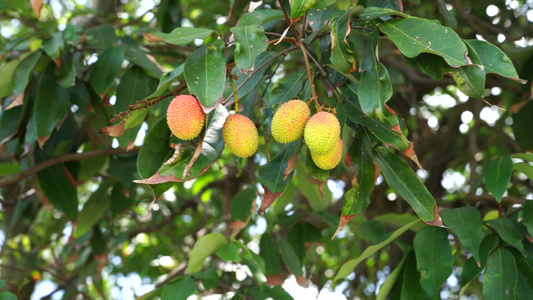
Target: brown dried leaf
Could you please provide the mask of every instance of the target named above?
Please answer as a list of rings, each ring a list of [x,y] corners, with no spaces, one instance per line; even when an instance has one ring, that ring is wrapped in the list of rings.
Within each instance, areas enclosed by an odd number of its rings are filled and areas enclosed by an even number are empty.
[[[296,282],[297,280],[298,285],[304,288],[308,288],[309,286],[310,285],[308,280],[303,277],[303,275],[302,275],[298,277],[296,277]]]
[[[266,186],[262,185],[265,191],[263,197],[260,208],[259,207],[258,214],[260,214],[264,212],[264,211],[272,205],[275,200],[283,194],[283,192],[276,193],[272,193]]]
[[[9,110],[10,109],[24,104],[24,97],[25,93],[23,90],[6,108],[5,110]]]
[[[266,280],[265,284],[269,286],[281,285],[284,283],[284,279],[281,273],[280,274],[274,275],[270,275],[266,276]]]
[[[149,42],[151,43],[158,42],[163,42],[165,41],[161,38],[151,34],[145,33],[145,32],[141,30],[144,38]]]
[[[439,214],[437,205],[435,205],[434,208],[434,214],[435,218],[434,221],[430,222],[424,222],[429,225],[441,227],[446,228],[443,223],[441,218]]]
[[[31,0],[31,6],[34,11],[36,14],[39,21],[40,21],[42,6],[43,8],[43,0]]]
[[[146,179],[136,180],[132,181],[136,183],[147,184],[158,184],[168,182],[184,182],[184,180],[178,178],[172,175],[168,175],[164,176],[160,175],[159,171],[152,176]]]
[[[288,162],[285,170],[283,174],[283,178],[285,181],[290,174],[296,167],[297,163],[298,152],[296,152],[296,153],[292,155]]]
[[[254,200],[252,203],[252,207],[251,212],[249,216],[246,221],[237,220],[237,221],[230,222],[229,227],[231,230],[231,236],[235,238],[242,229],[246,227],[250,220],[253,213],[253,210],[254,212],[256,207],[256,203]]]
[[[357,215],[346,216],[341,214],[338,227],[335,233],[332,238],[332,241],[336,236],[352,218],[356,216]]]
[[[409,146],[403,153],[405,155],[415,162],[415,163],[421,170],[425,170],[424,169],[421,165],[414,150],[414,147],[412,143]]]
[[[99,131],[100,134],[105,134],[114,137],[118,137],[122,135],[126,130],[124,129],[125,121],[121,121],[121,122],[115,125],[111,125],[106,127],[101,128]]]
[[[41,149],[42,149],[47,140],[50,138],[50,134],[49,136],[43,137],[37,137],[38,144]]]
[[[182,178],[186,178],[190,169],[196,161],[200,155],[202,151],[203,147],[203,141],[205,136],[202,136],[200,139],[196,149],[191,159],[187,165],[185,167],[183,173]]]

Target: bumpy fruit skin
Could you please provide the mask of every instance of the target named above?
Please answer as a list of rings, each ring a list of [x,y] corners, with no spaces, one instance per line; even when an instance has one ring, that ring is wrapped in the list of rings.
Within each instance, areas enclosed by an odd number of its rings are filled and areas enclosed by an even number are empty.
[[[339,136],[336,144],[333,149],[328,152],[324,154],[317,154],[312,151],[310,151],[313,162],[320,168],[324,170],[330,170],[336,167],[341,161],[343,148],[342,140]]]
[[[239,157],[244,158],[252,156],[257,151],[259,142],[258,133],[256,126],[248,117],[237,114],[232,114],[226,118],[222,131],[223,138],[227,146],[232,153]]]
[[[172,133],[181,140],[191,140],[197,137],[201,132],[205,123],[206,116],[199,103],[195,97],[188,95],[179,95],[173,99],[169,105],[167,112],[167,123]]]
[[[295,141],[303,135],[304,127],[310,117],[311,112],[306,102],[299,100],[290,100],[279,107],[273,117],[271,128],[272,134],[275,140],[280,143],[289,143]]]
[[[304,138],[306,143],[310,150],[316,154],[325,154],[334,148],[340,135],[340,124],[336,116],[328,112],[319,112],[311,117],[306,124],[304,131]]]

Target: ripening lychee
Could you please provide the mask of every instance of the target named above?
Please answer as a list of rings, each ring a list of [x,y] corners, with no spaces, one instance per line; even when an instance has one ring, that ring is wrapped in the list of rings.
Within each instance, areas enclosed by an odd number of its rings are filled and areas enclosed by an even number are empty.
[[[328,112],[319,112],[311,117],[308,121],[304,129],[304,138],[306,143],[310,150],[316,154],[325,154],[334,148],[340,135],[340,124],[336,116]]]
[[[342,140],[339,136],[336,144],[333,149],[328,152],[324,154],[317,154],[312,151],[310,151],[312,159],[316,166],[324,170],[330,170],[336,167],[339,163],[341,161],[343,148]]]
[[[206,116],[199,103],[195,97],[188,95],[179,95],[174,98],[169,105],[167,112],[167,122],[170,129],[173,134],[180,139],[185,140],[191,140],[197,137],[201,132],[205,122]]]
[[[299,100],[290,100],[279,107],[273,117],[271,128],[272,134],[275,140],[280,143],[289,143],[295,141],[303,135],[304,127],[310,116],[310,110],[306,102]]]
[[[253,122],[246,116],[237,114],[232,114],[226,118],[222,131],[223,138],[226,144],[232,153],[239,157],[244,158],[252,156],[257,150],[259,141],[257,128]]]

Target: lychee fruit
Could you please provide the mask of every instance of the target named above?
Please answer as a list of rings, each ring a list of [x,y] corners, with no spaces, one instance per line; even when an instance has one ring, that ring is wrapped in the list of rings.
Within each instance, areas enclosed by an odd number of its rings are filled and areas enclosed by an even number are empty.
[[[227,117],[222,129],[222,135],[225,142],[231,152],[237,156],[243,158],[250,157],[257,151],[259,142],[258,133],[256,126],[249,118],[243,115],[233,114]]]
[[[309,119],[311,113],[307,103],[301,100],[290,100],[279,107],[273,117],[271,128],[272,134],[275,140],[280,143],[289,143],[295,141],[303,135],[305,125]]]
[[[167,123],[172,133],[181,140],[191,140],[197,137],[201,132],[205,123],[206,116],[198,101],[195,97],[188,95],[179,95],[174,98],[169,105],[167,112]]]
[[[336,144],[333,149],[328,152],[324,154],[317,154],[312,151],[310,151],[312,159],[316,166],[324,170],[330,170],[336,167],[340,162],[342,157],[343,147],[342,140],[339,136]]]
[[[309,119],[304,129],[304,138],[306,143],[310,150],[316,154],[325,154],[334,148],[340,135],[340,124],[337,118],[334,114],[327,112],[318,112]]]

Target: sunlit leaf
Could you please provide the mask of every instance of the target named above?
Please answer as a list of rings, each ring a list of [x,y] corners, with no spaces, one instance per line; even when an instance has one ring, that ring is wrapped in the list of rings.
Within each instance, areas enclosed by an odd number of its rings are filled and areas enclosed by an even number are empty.
[[[189,259],[186,271],[190,274],[200,271],[204,262],[207,257],[213,253],[219,248],[227,244],[226,239],[223,234],[217,233],[208,233],[197,240],[193,248],[189,253]]]
[[[242,71],[253,70],[254,68],[254,63],[258,55],[266,50],[268,46],[268,40],[262,28],[257,26],[237,26],[230,29],[233,32],[235,41],[235,50],[234,54],[237,67]]]
[[[170,282],[164,286],[161,292],[161,300],[186,300],[189,296],[193,294],[196,290],[195,285],[193,278],[189,276],[185,276],[175,281]]]
[[[214,30],[204,28],[182,27],[177,27],[171,33],[166,33],[158,32],[152,35],[161,39],[161,41],[164,41],[170,44],[179,45],[184,45],[189,43],[197,39],[204,39],[208,37]],[[146,39],[150,42],[156,42],[157,40],[149,37],[149,34],[143,33]]]

